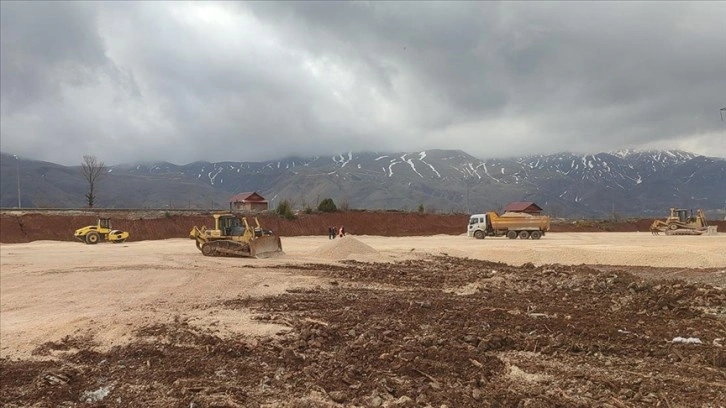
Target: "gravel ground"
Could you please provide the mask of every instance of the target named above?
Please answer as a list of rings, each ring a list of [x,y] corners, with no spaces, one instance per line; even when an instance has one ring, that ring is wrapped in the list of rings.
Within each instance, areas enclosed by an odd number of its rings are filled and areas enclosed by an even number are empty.
[[[716,268],[726,266],[726,234],[722,233],[715,236],[654,236],[649,233],[628,232],[614,233],[551,233],[539,240],[510,240],[503,237],[478,240],[462,235],[458,236],[442,235],[415,237],[353,236],[358,241],[378,251],[368,258],[377,259],[397,259],[422,255],[439,254],[500,262],[515,265],[533,263],[537,265],[558,263],[565,265],[593,264],[683,268]],[[338,254],[330,254],[326,237],[297,237],[285,239],[285,251],[297,257],[345,259],[346,251],[337,249]],[[352,259],[365,258],[366,248],[346,257]]]
[[[462,236],[401,237],[351,236],[329,241],[326,236],[283,238],[283,256],[266,259],[208,258],[201,255],[190,240],[178,239],[89,246],[78,243],[47,241],[0,245],[0,368],[3,374],[0,405],[12,407],[105,406],[203,407],[266,406],[442,406],[613,407],[636,406],[720,407],[726,405],[726,250],[726,237],[657,237],[641,233],[551,233],[539,241],[492,238],[476,240]]]

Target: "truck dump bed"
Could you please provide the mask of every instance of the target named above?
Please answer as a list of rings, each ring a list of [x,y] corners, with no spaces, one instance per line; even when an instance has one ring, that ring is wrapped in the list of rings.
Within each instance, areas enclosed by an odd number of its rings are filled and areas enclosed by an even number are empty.
[[[550,217],[545,215],[533,215],[525,213],[507,212],[500,216],[493,212],[489,212],[488,214],[493,229],[498,230],[537,230],[545,232],[550,230]]]

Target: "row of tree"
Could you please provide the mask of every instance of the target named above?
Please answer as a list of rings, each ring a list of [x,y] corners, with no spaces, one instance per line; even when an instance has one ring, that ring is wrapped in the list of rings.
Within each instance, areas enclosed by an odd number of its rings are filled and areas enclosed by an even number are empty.
[[[106,168],[104,162],[98,160],[95,156],[89,155],[84,155],[81,167],[81,173],[85,180],[89,186],[89,191],[85,196],[90,209],[95,205],[97,183],[104,177]],[[278,205],[275,211],[280,215],[286,218],[291,219],[295,217],[292,207],[289,201],[283,200]],[[318,205],[317,209],[321,212],[333,212],[337,211],[337,207],[332,198],[324,198]]]
[[[294,212],[292,208],[292,204],[287,200],[280,201],[274,211],[279,215],[287,219],[293,219],[296,217]],[[334,212],[338,210],[336,205],[332,198],[324,198],[318,205],[317,210],[321,212]],[[306,212],[312,212],[312,208],[306,208]]]

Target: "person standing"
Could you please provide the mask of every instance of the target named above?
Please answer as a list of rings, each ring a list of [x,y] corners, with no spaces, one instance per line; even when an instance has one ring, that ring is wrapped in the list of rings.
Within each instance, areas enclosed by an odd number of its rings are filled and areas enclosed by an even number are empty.
[[[345,235],[345,231],[344,226],[341,226],[339,230],[339,235],[341,238]]]
[[[329,226],[328,229],[328,235],[329,239],[333,239],[335,236],[335,230],[333,226]]]

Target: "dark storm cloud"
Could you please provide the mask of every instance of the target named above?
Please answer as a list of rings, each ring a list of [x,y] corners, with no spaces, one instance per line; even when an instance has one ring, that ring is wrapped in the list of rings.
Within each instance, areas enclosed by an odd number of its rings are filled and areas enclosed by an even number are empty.
[[[718,109],[726,103],[726,62],[722,50],[726,3],[614,3],[372,2],[120,3],[116,2],[2,3],[2,150],[58,162],[75,163],[86,153],[114,156],[113,162],[156,159],[184,162],[196,160],[264,160],[290,155],[332,154],[352,150],[417,150],[454,147],[484,157],[556,152],[566,150],[589,152],[639,146],[679,148],[726,157],[725,129],[718,117]]]
[[[92,84],[96,80],[94,71],[105,64],[104,45],[97,34],[93,16],[94,12],[92,3],[83,3],[73,8],[60,2],[3,2],[0,17],[0,23],[2,28],[1,45],[2,99],[8,104],[7,109],[19,109],[49,96],[57,96],[59,92],[59,83],[65,81],[76,86]]]
[[[284,16],[287,27],[297,24],[296,32],[323,31],[325,36],[301,36],[301,41],[314,48],[320,38],[339,39],[341,49],[347,43],[357,54],[384,56],[422,86],[420,96],[435,99],[448,120],[426,111],[418,117],[435,127],[511,115],[520,120],[532,120],[531,140],[536,148],[565,149],[563,142],[585,149],[611,148],[684,136],[695,131],[719,131],[720,124],[714,121],[714,112],[726,95],[726,60],[719,51],[726,29],[718,22],[726,16],[726,7],[717,3],[557,3],[531,2],[527,3],[423,3],[411,8],[404,3],[389,7],[387,3],[361,4],[339,3],[333,8],[318,2],[314,8],[305,3],[252,3],[251,7],[266,18]],[[322,49],[331,49],[328,39]]]
[[[76,151],[73,147],[93,148],[99,141],[99,149],[108,145],[96,139],[99,135],[103,138],[103,127],[94,126],[91,110],[78,110],[79,106],[68,103],[67,90],[80,91],[98,88],[103,79],[112,81],[117,90],[133,93],[136,88],[132,78],[121,73],[105,55],[105,45],[98,31],[96,20],[98,5],[90,2],[69,3],[55,2],[2,2],[0,16],[2,31],[0,38],[0,49],[2,113],[2,138],[4,151],[7,142],[11,150],[30,158],[52,159],[61,162],[75,162],[78,155],[82,156],[83,152]]]

